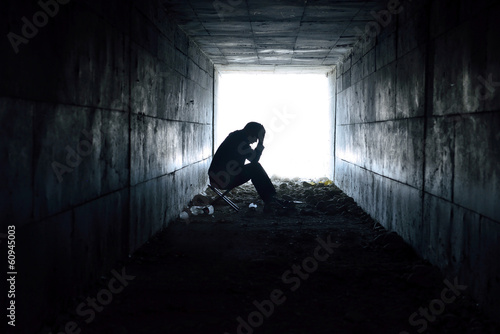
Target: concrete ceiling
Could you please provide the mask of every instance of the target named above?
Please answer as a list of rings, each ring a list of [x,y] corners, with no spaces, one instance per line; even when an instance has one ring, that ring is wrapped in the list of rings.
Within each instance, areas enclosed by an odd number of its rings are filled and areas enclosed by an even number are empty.
[[[333,67],[343,55],[349,51],[360,36],[360,31],[364,31],[367,23],[375,20],[370,11],[377,11],[387,5],[387,0],[359,1],[295,0],[163,0],[163,6],[179,25],[201,48],[216,65],[223,65],[235,68],[253,66],[264,67]]]

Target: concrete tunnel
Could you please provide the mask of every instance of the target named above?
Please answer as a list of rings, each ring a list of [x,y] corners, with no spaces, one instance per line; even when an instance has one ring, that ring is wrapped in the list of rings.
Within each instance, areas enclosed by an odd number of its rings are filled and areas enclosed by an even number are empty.
[[[497,1],[379,0],[366,1],[260,0],[168,0],[120,1],[64,0],[6,1],[0,5],[2,28],[0,67],[1,167],[2,261],[14,260],[12,268],[3,267],[7,277],[15,277],[16,298],[5,298],[4,311],[15,299],[17,327],[7,326],[16,333],[37,333],[45,319],[135,251],[171,222],[193,196],[207,188],[207,170],[214,152],[214,135],[217,124],[218,79],[226,71],[273,73],[322,73],[328,77],[332,143],[330,179],[387,230],[397,232],[420,256],[469,287],[469,293],[492,315],[500,315],[500,69],[500,5]],[[6,294],[12,282],[8,281],[2,294]]]

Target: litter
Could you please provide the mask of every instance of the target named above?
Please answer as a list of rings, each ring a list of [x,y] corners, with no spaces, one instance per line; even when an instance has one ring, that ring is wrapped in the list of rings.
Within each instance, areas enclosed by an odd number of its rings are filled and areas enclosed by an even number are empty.
[[[210,215],[214,213],[214,207],[211,205],[207,205],[209,206],[192,206],[190,209],[191,213],[194,215],[199,215],[208,214]]]

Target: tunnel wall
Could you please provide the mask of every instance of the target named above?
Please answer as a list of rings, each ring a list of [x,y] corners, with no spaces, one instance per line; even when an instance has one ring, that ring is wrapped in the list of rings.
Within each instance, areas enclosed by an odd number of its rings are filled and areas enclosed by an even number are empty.
[[[372,32],[365,33],[349,55],[337,66],[336,153],[335,182],[387,229],[396,231],[422,256],[440,267],[448,276],[468,286],[467,292],[483,303],[492,314],[500,314],[500,205],[500,144],[500,49],[498,39],[500,6],[492,1],[422,1],[404,2],[399,12],[380,17],[365,26]]]
[[[333,130],[330,136],[330,140],[331,142],[330,146],[331,150],[329,159],[329,163],[331,167],[331,172],[328,178],[332,180],[334,179],[335,167],[335,147],[336,129],[335,125],[336,111],[336,102],[337,94],[336,87],[337,71],[336,67],[327,73],[329,97],[328,95],[328,104],[330,119],[329,121],[332,126]]]
[[[16,228],[18,330],[35,334],[44,318],[51,325],[64,325],[61,319],[82,322],[82,318],[74,315],[68,319],[59,311],[73,302],[82,303],[89,284],[114,269],[121,272],[116,262],[133,252],[177,215],[193,195],[206,187],[208,165],[212,149],[213,64],[173,22],[157,1],[52,1],[44,23],[43,8],[36,2],[3,1],[0,10],[2,35],[0,53],[0,142],[2,177],[0,209],[2,213],[1,233],[7,233],[7,224]],[[16,49],[6,36],[12,31],[25,40]],[[39,26],[23,28],[23,17]]]

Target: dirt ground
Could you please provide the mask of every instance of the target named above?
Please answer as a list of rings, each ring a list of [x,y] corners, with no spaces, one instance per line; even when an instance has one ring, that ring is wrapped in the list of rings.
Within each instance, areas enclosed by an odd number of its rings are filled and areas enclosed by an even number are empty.
[[[499,328],[486,318],[471,298],[467,296],[467,288],[452,279],[445,280],[439,271],[420,258],[395,233],[389,233],[359,208],[354,201],[329,182],[311,184],[302,180],[273,180],[280,196],[302,202],[293,209],[264,213],[263,205],[250,182],[235,190],[228,196],[242,208],[237,212],[220,200],[212,215],[200,215],[174,221],[168,228],[156,235],[125,264],[127,275],[134,276],[122,291],[113,295],[112,300],[90,321],[75,314],[68,316],[78,323],[82,333],[134,334],[143,333],[219,333],[302,333],[307,334],[332,333],[500,333]],[[256,209],[249,208],[250,203],[258,204]],[[213,193],[207,189],[206,196],[213,197]],[[103,277],[103,287],[110,280]]]

